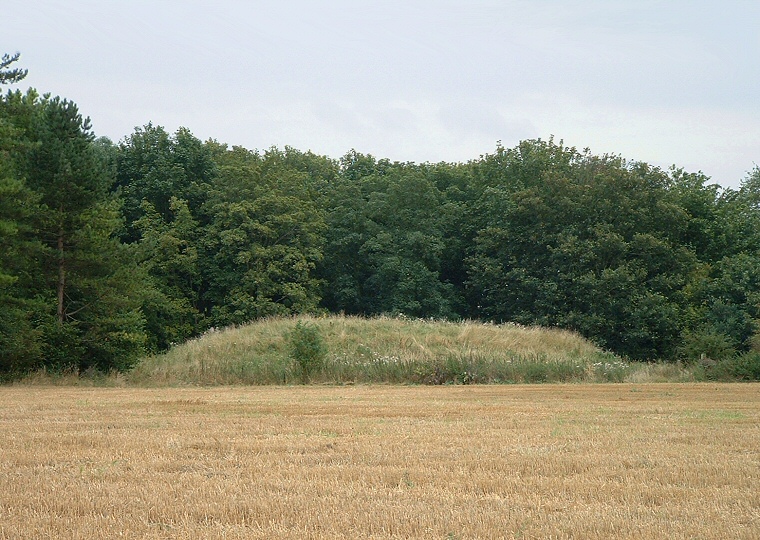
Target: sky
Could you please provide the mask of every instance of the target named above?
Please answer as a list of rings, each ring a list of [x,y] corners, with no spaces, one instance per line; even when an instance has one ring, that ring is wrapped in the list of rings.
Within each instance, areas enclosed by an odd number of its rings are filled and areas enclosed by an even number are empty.
[[[721,186],[736,188],[760,160],[760,0],[437,0],[310,0],[3,0],[0,10],[0,53],[22,53],[16,65],[30,70],[26,79],[12,88],[34,88],[73,100],[92,122],[95,133],[118,142],[149,122],[173,132],[185,126],[197,137],[258,150],[287,146],[339,158],[351,149],[393,161],[464,162],[495,151],[499,142],[508,149],[524,139],[549,138],[598,154],[609,153],[669,169],[672,164],[689,172],[701,171]]]

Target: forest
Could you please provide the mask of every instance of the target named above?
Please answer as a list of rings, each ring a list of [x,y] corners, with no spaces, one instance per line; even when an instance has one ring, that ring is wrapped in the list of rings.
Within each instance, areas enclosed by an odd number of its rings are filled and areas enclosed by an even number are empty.
[[[760,170],[756,166],[736,189],[719,187],[706,176],[675,167],[665,170],[640,162],[565,146],[553,138],[526,140],[509,149],[498,143],[494,150],[466,163],[397,163],[352,150],[337,159],[288,147],[253,150],[212,140],[201,141],[184,127],[172,134],[150,122],[117,142],[96,135],[89,121],[72,101],[31,90],[7,90],[0,99],[0,377],[9,378],[38,369],[128,371],[144,355],[163,351],[208,330],[279,315],[334,313],[369,316],[383,314],[429,319],[494,321],[570,329],[626,359],[649,361],[718,361],[760,348]],[[26,72],[11,67],[18,56],[5,55],[0,63],[0,84],[19,83]]]

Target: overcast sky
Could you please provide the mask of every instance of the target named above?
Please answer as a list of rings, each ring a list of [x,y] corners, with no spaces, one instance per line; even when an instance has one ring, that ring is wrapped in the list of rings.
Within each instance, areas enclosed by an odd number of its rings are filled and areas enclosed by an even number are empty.
[[[691,172],[702,171],[721,185],[735,187],[760,160],[760,1],[756,0],[473,0],[339,1],[132,0],[3,0],[0,10],[0,53],[21,51],[20,66],[30,70],[20,89],[31,87],[76,101],[84,115],[90,116],[96,133],[118,141],[149,121],[172,132],[184,125],[198,137],[256,149],[287,145],[337,158],[351,149],[399,161],[466,161],[494,151],[497,141],[510,148],[523,139],[553,136],[569,145],[667,167],[674,164]]]

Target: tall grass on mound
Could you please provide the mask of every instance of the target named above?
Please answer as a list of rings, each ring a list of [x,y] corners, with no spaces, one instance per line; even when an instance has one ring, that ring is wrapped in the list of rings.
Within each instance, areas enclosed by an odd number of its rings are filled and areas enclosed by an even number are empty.
[[[537,383],[624,379],[626,366],[616,357],[599,349],[573,332],[508,324],[498,325],[466,321],[458,323],[385,317],[368,319],[356,317],[331,316],[322,318],[308,317],[266,319],[244,326],[211,331],[198,338],[176,347],[165,354],[144,359],[128,376],[129,383],[143,385],[292,384],[306,381],[338,384],[365,383],[460,384],[483,383]],[[304,379],[304,370],[293,350],[293,340],[299,327],[308,329],[325,349],[320,361],[308,367],[308,376]]]

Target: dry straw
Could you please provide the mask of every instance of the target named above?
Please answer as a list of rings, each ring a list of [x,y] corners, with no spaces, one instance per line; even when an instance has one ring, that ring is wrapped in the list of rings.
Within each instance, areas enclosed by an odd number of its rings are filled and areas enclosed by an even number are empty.
[[[311,387],[256,387],[164,389],[5,387],[0,394],[0,539],[195,538],[219,539],[280,538],[417,538],[754,539],[760,530],[760,389],[757,385],[572,385],[407,387],[391,386]]]

